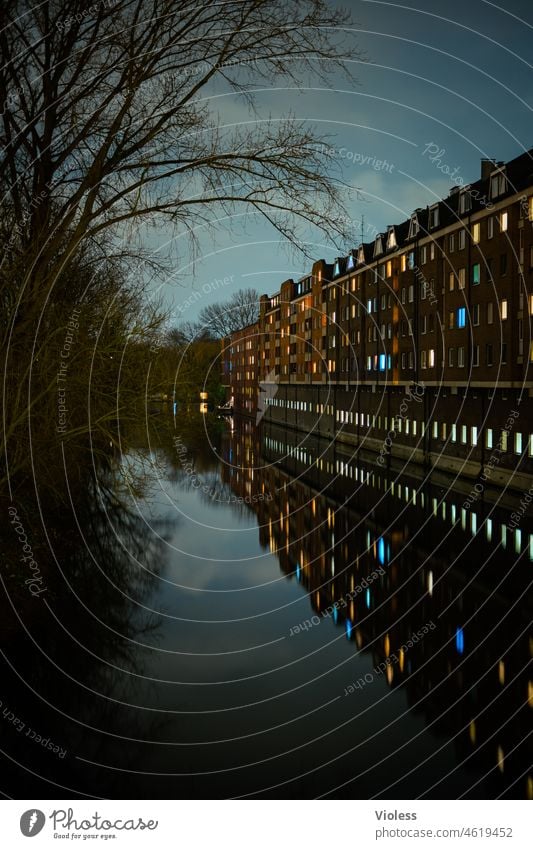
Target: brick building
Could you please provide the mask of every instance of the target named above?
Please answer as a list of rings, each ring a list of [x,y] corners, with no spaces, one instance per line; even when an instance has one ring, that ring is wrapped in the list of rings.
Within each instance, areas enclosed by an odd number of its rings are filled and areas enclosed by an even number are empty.
[[[376,450],[393,430],[390,453],[475,475],[489,453],[502,443],[508,467],[520,460],[532,471],[533,441],[531,390],[533,287],[533,156],[533,150],[507,163],[482,160],[480,180],[452,189],[448,197],[414,213],[408,218],[329,264],[320,259],[300,281],[286,280],[275,295],[261,297],[259,324],[233,335],[236,409],[253,413],[254,381],[277,384],[268,395],[268,419],[333,436]],[[506,426],[511,410],[518,413],[510,428]],[[398,414],[408,395],[408,414]],[[242,349],[242,334],[246,334],[250,349]]]

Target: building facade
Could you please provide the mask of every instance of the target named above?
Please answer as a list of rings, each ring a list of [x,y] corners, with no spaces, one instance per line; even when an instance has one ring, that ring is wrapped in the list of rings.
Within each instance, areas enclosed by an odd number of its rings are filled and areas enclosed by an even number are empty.
[[[523,473],[533,473],[532,339],[533,291],[533,157],[533,150],[507,163],[483,160],[479,181],[452,189],[448,197],[415,212],[408,218],[329,264],[319,259],[301,280],[286,280],[274,295],[261,297],[259,322],[231,337],[230,356],[236,410],[253,415],[260,387],[272,385],[266,396],[266,420],[341,439],[379,454],[381,464],[394,458],[415,460],[473,476],[498,452],[492,470],[495,483],[518,465]]]

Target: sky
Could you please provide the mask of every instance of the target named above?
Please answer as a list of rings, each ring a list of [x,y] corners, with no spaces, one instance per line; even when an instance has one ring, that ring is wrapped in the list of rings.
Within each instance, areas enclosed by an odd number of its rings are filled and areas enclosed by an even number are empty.
[[[403,4],[378,0],[353,0],[342,5],[351,11],[354,25],[348,36],[366,55],[366,61],[350,65],[358,84],[349,86],[340,73],[332,79],[328,91],[318,84],[297,92],[272,84],[256,95],[257,117],[282,117],[290,112],[331,139],[344,180],[354,187],[347,211],[359,233],[362,215],[366,242],[389,224],[404,220],[414,210],[447,195],[454,182],[438,167],[439,162],[467,183],[479,178],[481,158],[508,160],[533,147],[533,3],[529,0],[506,0],[505,6],[485,0],[411,0]],[[299,278],[309,271],[312,262],[300,252],[289,248],[266,221],[242,211],[213,234],[199,232],[199,254],[192,258],[185,239],[177,240],[178,263],[173,276],[161,287],[164,304],[183,320],[196,320],[199,310],[210,302],[226,300],[237,289],[252,287],[267,295],[275,292],[287,277]],[[222,100],[219,117],[224,121],[251,120],[250,109],[237,95]],[[306,248],[313,258],[332,261],[339,252],[323,238],[317,236]],[[346,244],[342,253],[357,245]]]

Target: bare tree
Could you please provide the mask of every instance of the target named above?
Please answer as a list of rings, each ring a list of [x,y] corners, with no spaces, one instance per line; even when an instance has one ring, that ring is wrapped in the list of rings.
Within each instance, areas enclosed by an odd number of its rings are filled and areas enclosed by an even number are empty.
[[[253,103],[253,86],[280,76],[291,86],[298,86],[310,70],[324,79],[355,54],[338,35],[349,18],[323,0],[184,0],[102,0],[89,7],[81,0],[50,0],[30,6],[25,0],[7,0],[0,37],[0,139],[4,213],[10,222],[11,246],[25,249],[29,278],[35,286],[43,282],[59,252],[68,257],[82,239],[93,238],[110,226],[122,225],[117,235],[127,237],[126,223],[165,216],[192,234],[197,223],[213,221],[212,206],[244,204],[264,214],[286,238],[298,240],[297,219],[314,223],[329,233],[342,233],[338,211],[339,189],[328,172],[330,152],[310,130],[290,116],[281,121],[262,121],[237,127],[223,126],[209,99],[215,93],[238,93]]]
[[[199,332],[206,332],[217,338],[223,338],[230,335],[234,331],[252,324],[257,321],[259,314],[259,305],[260,295],[256,290],[247,289],[236,292],[226,301],[208,305],[201,310],[199,316]]]

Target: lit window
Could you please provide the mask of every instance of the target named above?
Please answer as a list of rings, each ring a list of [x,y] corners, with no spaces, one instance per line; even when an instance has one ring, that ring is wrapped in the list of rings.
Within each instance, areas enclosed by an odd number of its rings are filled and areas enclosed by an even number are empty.
[[[501,320],[507,320],[508,314],[508,303],[507,299],[503,299],[500,303],[500,306]]]
[[[449,291],[454,291],[455,283],[455,276],[454,272],[450,272],[449,275]]]
[[[403,272],[407,270],[407,256],[408,255],[404,254],[401,257],[401,271]]]
[[[461,442],[462,444],[466,444],[467,440],[467,426],[462,424],[461,429]]]
[[[458,271],[458,288],[461,290],[465,288],[466,280],[466,269],[461,267]]]
[[[501,232],[503,232],[507,231],[508,227],[508,213],[503,211],[500,215],[500,228]]]
[[[386,266],[386,277],[389,278],[392,276],[392,261],[387,261]]]
[[[521,454],[522,452],[522,433],[516,432],[514,440],[515,444],[514,449],[516,454]]]
[[[472,240],[474,244],[478,244],[480,241],[480,232],[481,226],[479,222],[473,225],[472,230]]]
[[[455,443],[457,439],[457,427],[455,423],[453,423],[451,427],[451,440],[454,444]]]
[[[464,328],[466,325],[466,307],[461,307],[457,309],[457,328]]]
[[[478,429],[476,426],[472,426],[471,429],[471,443],[472,447],[477,445],[478,437]]]
[[[429,352],[428,363],[430,368],[434,367],[435,365],[435,350],[430,348]]]
[[[488,449],[492,449],[493,447],[493,430],[489,427],[486,431],[486,448]]]
[[[533,295],[532,293],[529,297],[529,310],[531,315],[533,315]]]
[[[476,285],[480,283],[480,265],[481,264],[477,263],[473,265],[472,270],[472,285]]]
[[[438,438],[438,422],[434,421],[433,424],[433,438]]]
[[[508,431],[504,430],[501,432],[501,436],[500,443],[499,447],[502,452],[507,451],[508,445]]]

